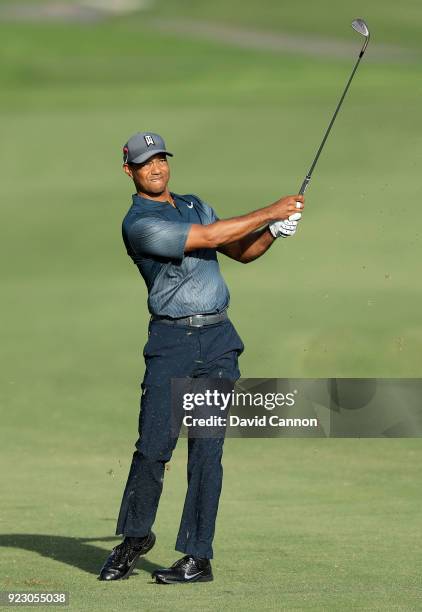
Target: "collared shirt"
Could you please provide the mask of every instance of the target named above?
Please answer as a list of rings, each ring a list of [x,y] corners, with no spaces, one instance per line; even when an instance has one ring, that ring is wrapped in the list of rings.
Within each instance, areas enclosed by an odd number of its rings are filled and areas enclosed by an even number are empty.
[[[151,314],[176,318],[195,314],[218,313],[227,308],[230,298],[229,291],[220,271],[215,249],[200,248],[184,254],[184,249],[189,230],[192,224],[208,225],[219,219],[212,208],[193,195],[180,195],[171,193],[176,207],[167,202],[160,202],[135,195],[131,206],[123,221],[122,228],[123,238],[128,254],[137,266],[146,284],[148,291],[148,308]]]

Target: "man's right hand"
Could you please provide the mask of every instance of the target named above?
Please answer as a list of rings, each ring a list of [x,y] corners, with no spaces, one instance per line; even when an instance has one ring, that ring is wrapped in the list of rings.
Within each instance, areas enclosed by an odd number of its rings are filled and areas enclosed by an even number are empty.
[[[271,215],[274,211],[274,217],[273,217],[275,221],[289,219],[290,216],[299,212],[303,212],[304,206],[304,195],[293,195],[291,196],[286,196],[275,202],[268,207],[268,210],[271,210]]]

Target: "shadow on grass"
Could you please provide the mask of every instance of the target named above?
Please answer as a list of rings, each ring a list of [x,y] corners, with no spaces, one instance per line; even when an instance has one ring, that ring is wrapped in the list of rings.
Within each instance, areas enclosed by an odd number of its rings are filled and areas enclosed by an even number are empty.
[[[0,534],[0,547],[18,548],[35,552],[44,557],[58,561],[77,568],[88,573],[98,575],[101,568],[110,551],[108,552],[103,549],[91,544],[91,542],[112,542],[114,545],[122,540],[113,536],[92,538],[73,538],[61,536],[34,534]],[[161,567],[141,557],[137,564],[137,570],[149,573]]]

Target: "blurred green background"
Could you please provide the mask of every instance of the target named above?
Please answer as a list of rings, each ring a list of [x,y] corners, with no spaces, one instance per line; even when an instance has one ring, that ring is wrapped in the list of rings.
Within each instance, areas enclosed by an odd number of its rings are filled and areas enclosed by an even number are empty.
[[[299,188],[354,63],[361,41],[349,26],[355,16],[367,19],[373,38],[307,192],[307,210],[295,239],[280,241],[262,258],[246,267],[221,256],[220,263],[231,292],[231,317],[247,347],[240,364],[244,377],[420,377],[422,372],[420,310],[421,185],[417,175],[421,160],[420,114],[421,4],[412,0],[363,2],[246,0],[162,0],[139,2],[138,11],[124,12],[124,1],[80,3],[0,2],[1,217],[2,231],[0,266],[2,275],[1,376],[3,493],[1,530],[6,547],[4,588],[68,588],[75,609],[117,609],[124,600],[129,608],[182,609],[186,604],[247,609],[414,609],[418,586],[414,573],[417,552],[414,541],[421,498],[414,471],[421,454],[419,440],[251,440],[226,442],[226,476],[216,542],[216,583],[192,589],[180,602],[180,590],[159,591],[139,576],[122,585],[96,584],[94,575],[111,544],[102,538],[111,537],[136,433],[139,383],[143,374],[142,348],[146,340],[146,292],[141,278],[124,251],[119,224],[130,205],[132,186],[121,170],[121,146],[137,129],[159,131],[173,153],[171,190],[196,193],[213,206],[222,219],[259,208]],[[184,493],[184,444],[182,440],[171,464],[158,520],[159,543],[149,558],[161,565],[177,558],[172,548]],[[79,542],[80,537],[102,540],[101,549]]]

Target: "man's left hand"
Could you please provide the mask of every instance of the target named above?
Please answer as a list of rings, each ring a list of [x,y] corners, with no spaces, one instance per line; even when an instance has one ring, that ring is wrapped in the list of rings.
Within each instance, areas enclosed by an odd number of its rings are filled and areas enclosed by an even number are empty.
[[[293,236],[295,234],[297,229],[298,221],[291,221],[287,220],[278,221],[271,223],[269,226],[270,231],[274,238],[285,237]]]

